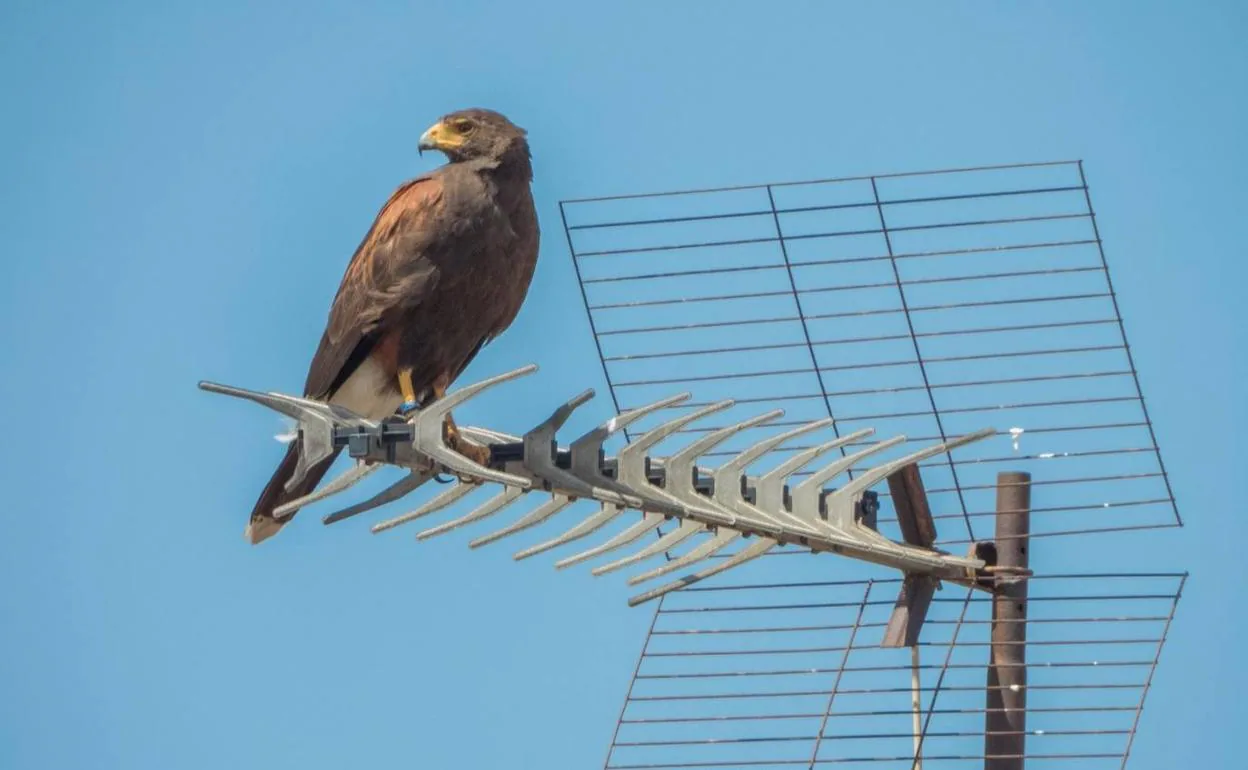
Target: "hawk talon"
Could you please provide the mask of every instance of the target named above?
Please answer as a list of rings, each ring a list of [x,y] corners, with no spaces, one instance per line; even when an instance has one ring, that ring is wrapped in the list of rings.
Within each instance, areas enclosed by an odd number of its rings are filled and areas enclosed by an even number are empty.
[[[491,457],[491,453],[489,448],[472,443],[463,438],[456,432],[453,439],[448,443],[450,448],[458,454],[479,465],[488,467]],[[474,475],[456,473],[455,476],[463,483],[481,484],[482,480]]]

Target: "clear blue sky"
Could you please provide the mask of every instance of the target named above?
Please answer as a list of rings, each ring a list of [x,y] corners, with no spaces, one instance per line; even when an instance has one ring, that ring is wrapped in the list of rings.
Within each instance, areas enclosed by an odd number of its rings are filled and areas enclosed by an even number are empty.
[[[623,582],[555,572],[539,560],[517,566],[503,550],[468,551],[461,536],[416,546],[409,535],[376,539],[362,526],[322,529],[312,511],[260,549],[243,543],[245,515],[280,453],[271,414],[197,392],[197,379],[297,391],[343,266],[377,208],[398,182],[439,162],[414,153],[417,135],[442,112],[472,104],[499,108],[531,131],[544,244],[528,306],[506,337],[471,366],[474,379],[535,360],[543,372],[467,413],[465,421],[516,430],[532,422],[552,396],[603,385],[557,218],[559,198],[1031,160],[1084,158],[1134,353],[1187,528],[1121,540],[1139,569],[1194,570],[1149,701],[1132,768],[1230,767],[1248,683],[1242,664],[1245,519],[1232,495],[1244,468],[1245,262],[1243,239],[1248,8],[1239,2],[890,3],[760,2],[397,2],[8,2],[0,6],[0,313],[5,495],[0,531],[0,769],[587,767],[600,765],[651,611],[627,609]]]

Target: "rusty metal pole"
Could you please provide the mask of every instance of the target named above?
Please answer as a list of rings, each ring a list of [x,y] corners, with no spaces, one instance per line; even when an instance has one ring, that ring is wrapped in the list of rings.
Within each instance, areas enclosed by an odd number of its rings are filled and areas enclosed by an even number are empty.
[[[997,480],[996,529],[997,570],[991,632],[991,658],[988,664],[985,739],[985,770],[1023,770],[1025,753],[1027,676],[1026,666],[1027,604],[1028,582],[1024,575],[1010,574],[1012,570],[1027,570],[1029,562],[1030,474],[1025,472],[1002,472]]]

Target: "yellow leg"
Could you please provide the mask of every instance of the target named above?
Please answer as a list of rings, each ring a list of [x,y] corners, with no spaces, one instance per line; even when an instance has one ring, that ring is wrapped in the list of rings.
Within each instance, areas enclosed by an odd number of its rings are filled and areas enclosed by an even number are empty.
[[[405,413],[412,411],[416,408],[416,396],[412,380],[412,370],[408,368],[399,371],[398,376],[399,385],[401,393],[403,399],[403,403],[400,407],[400,412]]]

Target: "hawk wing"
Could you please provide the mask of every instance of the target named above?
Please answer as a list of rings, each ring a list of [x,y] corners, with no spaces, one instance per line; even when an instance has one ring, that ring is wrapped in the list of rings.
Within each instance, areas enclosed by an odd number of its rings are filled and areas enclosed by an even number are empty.
[[[305,396],[320,399],[330,397],[369,354],[380,337],[387,319],[419,302],[435,289],[439,276],[436,265],[424,255],[425,247],[434,236],[435,222],[443,207],[443,186],[437,172],[411,180],[399,187],[385,203],[351,259],[332,304],[326,328],[309,368],[304,390]]]
[[[443,211],[443,182],[438,172],[411,180],[398,188],[386,202],[352,257],[332,303],[326,328],[309,368],[304,391],[306,397],[328,401],[368,357],[391,325],[388,321],[407,309],[428,299],[438,283],[439,272],[427,255],[430,245],[436,243],[438,219]],[[285,486],[293,476],[298,461],[299,443],[289,445],[286,455],[257,500],[245,533],[253,545],[275,534],[284,523],[273,516],[273,510],[282,503],[311,493],[329,468],[337,454],[308,469],[302,481],[289,490]]]

